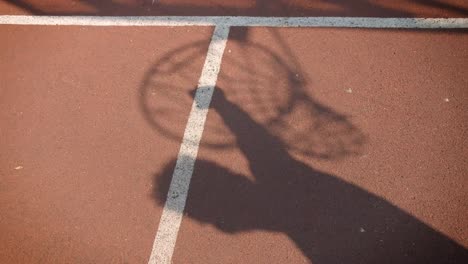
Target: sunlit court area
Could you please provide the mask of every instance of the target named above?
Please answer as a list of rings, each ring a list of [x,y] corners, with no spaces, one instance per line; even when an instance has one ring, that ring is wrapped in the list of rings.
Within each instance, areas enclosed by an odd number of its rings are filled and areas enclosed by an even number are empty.
[[[244,263],[383,264],[468,263],[468,2],[461,0],[352,0],[237,0],[0,0],[0,263]]]

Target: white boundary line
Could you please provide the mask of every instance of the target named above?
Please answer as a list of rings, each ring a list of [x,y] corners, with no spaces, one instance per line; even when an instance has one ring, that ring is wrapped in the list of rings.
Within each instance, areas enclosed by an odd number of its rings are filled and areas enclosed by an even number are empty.
[[[178,231],[182,220],[190,183],[200,142],[213,92],[214,91],[224,51],[229,33],[229,26],[216,26],[212,38],[198,85],[179,152],[177,159],[176,166],[174,170],[166,201],[153,245],[152,251],[148,264],[165,263],[170,264],[177,238]]]
[[[130,16],[126,17],[122,16],[18,16],[2,15],[0,18],[0,24],[27,25],[70,25],[93,26],[218,26],[236,26],[253,27],[257,26],[276,27],[334,27],[357,28],[386,28],[447,29],[468,28],[468,18],[382,18],[360,17],[253,17],[231,16],[208,16],[204,17],[196,16]]]

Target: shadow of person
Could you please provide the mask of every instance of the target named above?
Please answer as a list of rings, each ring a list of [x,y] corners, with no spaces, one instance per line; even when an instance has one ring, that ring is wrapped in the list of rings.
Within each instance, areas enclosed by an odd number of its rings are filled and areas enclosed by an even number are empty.
[[[213,162],[205,160],[197,160],[190,188],[185,212],[189,217],[201,222],[212,224],[224,232],[233,233],[257,229],[284,233],[290,237],[306,257],[315,263],[468,263],[468,254],[465,248],[407,213],[381,198],[334,176],[317,170],[291,157],[282,142],[257,123],[238,106],[228,100],[220,89],[216,87],[211,107],[221,116],[224,123],[235,136],[237,146],[248,161],[249,169],[256,180],[253,181]],[[155,177],[157,189],[155,195],[158,202],[164,202],[176,161],[172,161]]]

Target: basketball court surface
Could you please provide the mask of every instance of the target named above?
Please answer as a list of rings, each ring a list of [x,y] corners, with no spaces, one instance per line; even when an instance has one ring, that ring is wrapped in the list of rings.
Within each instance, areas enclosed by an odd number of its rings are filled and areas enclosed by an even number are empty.
[[[468,2],[459,0],[395,1],[307,1],[129,0],[113,1],[75,0],[0,0],[0,263],[402,263],[468,263]]]

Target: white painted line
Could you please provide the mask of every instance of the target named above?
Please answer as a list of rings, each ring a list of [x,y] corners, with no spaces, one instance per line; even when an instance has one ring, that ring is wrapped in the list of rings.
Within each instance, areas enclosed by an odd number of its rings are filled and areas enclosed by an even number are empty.
[[[198,85],[191,110],[186,127],[173,174],[166,201],[154,242],[150,258],[148,264],[171,263],[171,259],[173,254],[178,232],[182,219],[194,166],[208,111],[212,96],[216,83],[221,63],[229,32],[229,27],[225,26],[216,26],[214,31],[205,62]]]
[[[468,18],[382,18],[360,17],[247,17],[225,16],[207,16],[203,17],[197,16],[138,16],[128,17],[116,16],[112,17],[104,16],[14,16],[4,15],[0,17],[0,24],[31,25],[71,25],[94,26],[214,26],[218,25],[231,26],[240,26],[251,27],[255,26],[278,27],[334,27],[357,28],[391,28],[444,29],[468,28]]]

